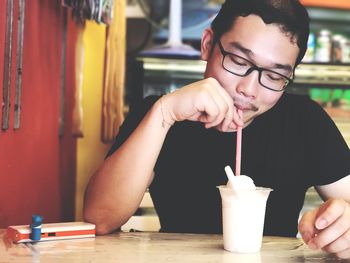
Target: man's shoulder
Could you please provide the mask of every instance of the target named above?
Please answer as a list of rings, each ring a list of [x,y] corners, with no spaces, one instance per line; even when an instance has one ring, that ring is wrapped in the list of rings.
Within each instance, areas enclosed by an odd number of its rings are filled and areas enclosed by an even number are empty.
[[[260,116],[258,119],[266,125],[268,121],[268,125],[275,126],[283,126],[287,125],[290,127],[297,127],[305,129],[306,126],[310,127],[315,124],[320,125],[321,123],[328,122],[330,118],[323,108],[316,102],[307,96],[303,95],[284,93],[276,105],[268,111]]]
[[[323,108],[316,102],[312,100],[309,96],[296,94],[285,93],[281,98],[278,104],[276,105],[277,111],[286,111],[288,112],[306,115],[311,114],[311,115],[323,112]]]
[[[332,119],[322,106],[307,96],[303,95],[289,94],[285,94],[281,100],[281,102],[276,108],[273,115],[275,120],[285,120],[288,125],[295,126],[300,128],[304,130],[308,130],[313,131],[316,129],[325,129],[334,126]]]
[[[280,101],[282,105],[299,106],[297,107],[314,105],[317,104],[307,95],[294,94],[288,93],[284,93]]]

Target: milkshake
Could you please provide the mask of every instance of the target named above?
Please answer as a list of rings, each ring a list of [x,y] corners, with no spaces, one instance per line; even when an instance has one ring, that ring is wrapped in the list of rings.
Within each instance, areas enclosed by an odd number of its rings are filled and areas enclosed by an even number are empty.
[[[232,252],[245,253],[254,253],[260,251],[262,242],[265,213],[266,204],[269,194],[273,190],[269,188],[256,187],[252,179],[247,176],[242,175],[231,177],[226,186],[218,186],[221,195],[222,201],[223,231],[224,249]]]

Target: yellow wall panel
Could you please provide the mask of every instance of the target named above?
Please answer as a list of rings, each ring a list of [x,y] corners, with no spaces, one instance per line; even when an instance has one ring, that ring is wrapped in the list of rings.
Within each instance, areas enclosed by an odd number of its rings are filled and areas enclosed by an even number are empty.
[[[76,204],[75,220],[82,220],[82,213],[84,192],[89,179],[101,163],[111,144],[105,144],[101,142],[101,125],[102,107],[103,85],[103,77],[106,35],[106,27],[95,23],[87,21],[83,34],[84,61],[82,94],[81,99],[83,112],[82,113],[82,137],[78,139],[77,150],[77,167],[76,190],[76,197],[75,199]]]

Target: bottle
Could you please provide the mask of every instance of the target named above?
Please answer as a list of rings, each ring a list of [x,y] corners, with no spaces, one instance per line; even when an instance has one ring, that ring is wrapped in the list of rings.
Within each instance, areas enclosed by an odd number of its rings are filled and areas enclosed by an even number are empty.
[[[342,102],[343,92],[343,90],[341,89],[332,89],[331,96],[331,105],[334,107],[340,107]]]
[[[319,104],[323,103],[322,102],[322,89],[318,88],[314,87],[316,88],[313,88],[309,89],[309,95],[311,99],[315,101]]]
[[[345,63],[350,63],[350,40],[344,37],[342,40],[342,62]]]
[[[324,107],[330,107],[332,106],[331,95],[331,89],[322,89],[321,94],[321,105]]]
[[[342,49],[343,45],[342,40],[343,40],[343,36],[339,34],[335,34],[332,38],[332,52],[331,52],[332,57],[331,61],[335,63],[341,63],[342,61]]]
[[[321,30],[318,37],[317,38],[316,44],[315,61],[318,62],[325,63],[329,63],[331,60],[331,49],[332,45],[331,40],[331,34],[329,30],[324,30]]]
[[[316,39],[316,38],[314,33],[310,33],[308,39],[307,45],[307,49],[304,57],[302,61],[305,62],[314,62],[315,58]]]
[[[345,90],[343,94],[343,98],[342,98],[344,102],[344,104],[342,104],[343,108],[348,109],[346,110],[350,110],[350,89],[346,90]]]

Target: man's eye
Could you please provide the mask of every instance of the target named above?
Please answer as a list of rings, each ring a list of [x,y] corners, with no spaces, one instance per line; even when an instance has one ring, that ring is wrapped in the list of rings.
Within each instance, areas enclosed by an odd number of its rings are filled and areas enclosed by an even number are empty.
[[[266,74],[269,80],[270,79],[272,81],[283,81],[284,79],[283,77],[275,73],[269,72],[271,73]]]
[[[245,67],[243,66],[248,66],[248,63],[244,60],[238,57],[234,56],[230,56],[230,58],[231,62],[239,66]]]

